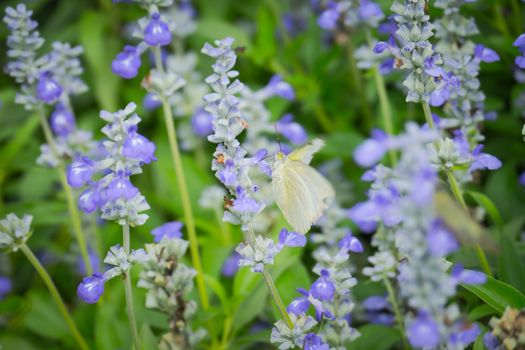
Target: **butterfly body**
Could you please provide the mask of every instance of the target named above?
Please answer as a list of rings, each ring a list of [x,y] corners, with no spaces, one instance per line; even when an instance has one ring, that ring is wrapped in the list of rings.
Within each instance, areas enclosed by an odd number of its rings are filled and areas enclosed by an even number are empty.
[[[331,199],[335,196],[335,192],[332,186],[319,172],[309,165],[314,153],[324,146],[324,142],[319,139],[315,139],[310,143],[293,151],[287,156],[281,152],[277,153],[272,174],[272,189],[275,200],[286,220],[297,233],[305,234],[310,228],[321,216],[328,206]]]

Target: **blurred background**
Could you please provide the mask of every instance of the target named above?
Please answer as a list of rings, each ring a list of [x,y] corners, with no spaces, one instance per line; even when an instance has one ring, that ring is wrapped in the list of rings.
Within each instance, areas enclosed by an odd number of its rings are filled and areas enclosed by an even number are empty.
[[[231,35],[242,48],[237,65],[241,81],[254,90],[266,85],[271,76],[278,73],[295,88],[297,99],[291,102],[275,98],[267,103],[274,121],[291,112],[296,121],[305,127],[310,137],[321,137],[328,143],[314,162],[320,166],[336,159],[341,178],[335,183],[341,205],[347,208],[364,198],[368,184],[359,180],[363,172],[352,160],[352,150],[369,135],[372,128],[381,127],[376,93],[372,77],[361,70],[363,90],[369,110],[366,114],[350,63],[352,49],[366,41],[365,33],[357,30],[344,37],[334,37],[317,26],[317,16],[310,1],[276,0],[194,0],[198,28],[183,44],[187,50],[196,52],[199,59],[197,70],[203,78],[210,73],[212,60],[199,53],[204,43]],[[41,52],[47,51],[54,40],[83,46],[84,80],[91,90],[73,99],[78,125],[100,138],[103,121],[97,116],[100,110],[116,111],[134,100],[142,119],[141,132],[156,143],[158,161],[144,167],[144,174],[133,179],[152,207],[147,223],[132,230],[132,247],[138,247],[151,240],[150,230],[166,221],[182,218],[182,211],[171,163],[166,132],[160,111],[145,110],[142,102],[146,93],[139,82],[150,67],[144,59],[139,77],[126,81],[111,72],[111,62],[124,45],[131,43],[129,25],[145,14],[133,4],[92,1],[23,1],[32,10],[42,36],[47,40]],[[44,142],[37,117],[13,102],[17,88],[10,77],[0,74],[0,215],[31,213],[34,217],[34,233],[30,243],[50,272],[68,303],[76,303],[75,287],[83,274],[76,269],[76,257],[69,247],[71,239],[68,227],[67,212],[55,171],[36,165],[40,145]],[[495,50],[502,57],[498,63],[482,64],[480,79],[486,97],[486,110],[497,112],[498,119],[484,123],[485,150],[503,161],[502,169],[484,173],[471,185],[490,197],[518,237],[524,222],[525,192],[518,178],[525,169],[525,150],[521,133],[525,106],[524,85],[516,82],[513,61],[518,52],[511,42],[525,30],[524,19],[516,9],[514,0],[479,0],[464,6],[465,12],[476,18],[480,31],[472,40]],[[0,273],[14,276],[14,291],[0,302],[0,343],[7,349],[59,349],[56,340],[63,338],[67,330],[41,282],[20,254],[0,257]],[[214,146],[203,141],[198,148],[184,154],[183,161],[200,237],[205,271],[218,276],[221,265],[234,247],[220,245],[213,239],[217,224],[214,213],[200,207],[198,201],[204,187],[217,183],[210,168]],[[74,313],[88,337],[96,337],[97,349],[115,349],[127,343],[128,332],[120,283],[106,285],[109,302],[99,305],[78,304]],[[403,72],[395,72],[385,77],[396,130],[400,131],[406,121],[414,120],[422,123],[424,119],[419,106],[404,102],[405,91],[401,86]],[[307,248],[303,255],[301,271],[277,282],[286,303],[296,296],[295,288],[309,285],[312,262]],[[120,240],[119,226],[101,223],[97,228],[101,246],[106,248]],[[138,309],[139,317],[155,327],[165,328],[164,316],[142,307]],[[239,326],[239,334],[247,334],[248,325],[257,316],[249,314]],[[5,53],[7,29],[0,25],[0,52]],[[374,286],[357,286],[356,298],[367,295]],[[385,14],[389,15],[391,1],[379,1]],[[442,15],[430,2],[431,18]],[[17,5],[18,1],[2,1],[0,8]],[[525,244],[518,242],[517,251],[525,258]],[[188,123],[188,116],[176,117],[176,124]],[[0,54],[0,66],[5,66],[6,54]],[[231,227],[238,241],[241,237],[237,227]],[[260,334],[260,339],[268,339],[268,331]],[[461,260],[476,259],[467,253]],[[136,294],[137,300],[144,300],[140,290]],[[93,329],[85,329],[90,323],[95,325]]]

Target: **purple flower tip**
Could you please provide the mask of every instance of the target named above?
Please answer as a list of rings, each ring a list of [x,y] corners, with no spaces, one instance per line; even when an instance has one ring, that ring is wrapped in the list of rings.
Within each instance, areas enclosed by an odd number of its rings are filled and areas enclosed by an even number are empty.
[[[137,48],[128,45],[124,47],[124,50],[118,54],[112,62],[112,72],[124,78],[129,79],[136,77],[139,69],[141,65],[141,60]]]
[[[51,115],[50,120],[51,127],[53,131],[56,135],[62,136],[66,136],[70,133],[75,130],[76,125],[74,116],[68,108],[62,103],[58,103],[55,108],[55,109]]]
[[[61,95],[63,90],[57,81],[52,78],[50,72],[45,72],[40,75],[36,88],[36,97],[40,100],[46,103],[50,104],[55,102],[59,99]]]
[[[238,270],[239,268],[239,261],[242,257],[240,254],[235,251],[224,261],[221,272],[223,276],[228,277],[233,277]]]
[[[147,25],[144,30],[144,39],[147,44],[151,46],[164,46],[170,44],[172,37],[168,24],[162,21],[159,13],[154,13],[151,17],[151,19]]]
[[[183,226],[182,222],[172,221],[174,222],[169,222],[156,228],[151,231],[151,233],[154,237],[154,242],[160,242],[164,238],[172,239],[175,238],[181,238],[182,234],[181,230]]]
[[[339,248],[343,249],[347,251],[351,251],[356,253],[360,253],[364,251],[363,245],[361,243],[357,238],[353,236],[351,232],[344,236],[339,243]]]
[[[305,246],[307,241],[305,236],[297,233],[296,232],[288,231],[287,229],[283,228],[280,232],[279,237],[279,241],[278,246],[280,249],[284,246],[293,247],[303,247]]]
[[[335,285],[330,280],[328,271],[322,269],[321,275],[312,285],[310,289],[310,294],[315,298],[324,301],[330,301],[334,298],[335,290]]]
[[[99,273],[95,273],[89,277],[85,277],[82,282],[78,285],[77,294],[81,300],[87,303],[92,304],[97,302],[100,298],[104,291],[104,286],[105,280],[103,275]]]
[[[128,158],[139,160],[144,163],[148,164],[157,159],[154,154],[156,148],[154,143],[150,141],[145,137],[141,135],[135,131],[131,131],[126,139],[123,144],[122,151],[122,155]]]
[[[427,314],[421,311],[418,316],[409,326],[407,330],[407,335],[410,343],[413,347],[420,348],[434,348],[440,343],[440,339],[439,328],[436,322]]]
[[[5,276],[0,276],[0,300],[4,299],[5,295],[9,293],[12,289],[12,282],[10,278]]]
[[[74,188],[79,188],[85,185],[91,178],[95,170],[94,167],[95,163],[90,159],[84,156],[80,156],[75,159],[67,168],[67,180],[69,185]]]
[[[303,349],[306,350],[328,350],[330,349],[329,345],[325,344],[320,336],[319,336],[314,333],[310,333],[305,336],[304,346]]]
[[[192,129],[196,135],[201,137],[205,137],[213,133],[213,128],[212,124],[213,116],[202,108],[198,108],[192,116],[191,123]]]

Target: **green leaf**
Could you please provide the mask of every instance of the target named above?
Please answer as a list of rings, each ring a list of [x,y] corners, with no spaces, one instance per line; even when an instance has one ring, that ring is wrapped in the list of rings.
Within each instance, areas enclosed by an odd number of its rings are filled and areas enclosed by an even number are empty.
[[[497,312],[493,307],[487,304],[481,304],[470,311],[468,315],[468,320],[471,321],[475,321],[481,318],[491,315],[496,314]]]
[[[206,274],[205,273],[204,278],[207,286],[211,288],[215,294],[219,299],[220,300],[223,307],[227,306],[229,302],[228,295],[223,285],[216,279]]]
[[[489,197],[482,193],[477,192],[473,191],[469,191],[465,193],[467,194],[479,205],[484,208],[494,224],[496,224],[500,228],[503,226],[504,222],[498,209]]]
[[[488,276],[487,277],[487,282],[482,285],[473,285],[461,284],[461,286],[477,296],[487,304],[491,306],[501,314],[504,312],[505,308],[509,306],[520,309],[525,307],[525,296],[512,286]]]
[[[525,269],[519,256],[513,240],[509,236],[505,231],[500,236],[500,252],[498,260],[498,277],[503,281],[515,287],[521,292],[525,292]]]
[[[269,292],[260,275],[250,271],[250,273],[257,276],[259,280],[256,288],[244,296],[236,298],[235,302],[239,303],[234,315],[233,328],[234,333],[256,318],[264,309],[268,305],[267,301]]]
[[[246,32],[239,27],[220,18],[213,18],[203,18],[198,21],[198,26],[195,35],[200,37],[206,41],[212,42],[215,40],[224,38],[229,36],[234,38],[235,40],[234,46],[241,46],[249,48],[250,41]]]
[[[30,310],[26,315],[25,322],[27,327],[32,331],[44,337],[54,339],[71,341],[69,329],[66,324],[55,303],[47,291],[39,290],[33,290],[28,294],[28,298],[30,305]]]
[[[144,350],[157,350],[158,348],[157,340],[155,336],[150,328],[147,324],[143,324],[141,327],[140,332],[140,336],[142,341],[142,345]]]
[[[358,338],[349,345],[348,350],[372,349],[377,350],[389,349],[393,348],[393,345],[401,340],[401,337],[398,330],[391,327],[381,326],[383,325],[368,324],[357,329],[361,334]]]

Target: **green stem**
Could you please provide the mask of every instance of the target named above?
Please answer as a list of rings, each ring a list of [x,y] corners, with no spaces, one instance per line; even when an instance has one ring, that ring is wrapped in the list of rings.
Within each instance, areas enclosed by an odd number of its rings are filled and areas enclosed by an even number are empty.
[[[468,207],[464,199],[463,194],[459,185],[451,169],[447,169],[446,171],[447,180],[454,196],[456,200],[461,206],[467,214],[469,214]],[[484,252],[480,246],[476,242],[475,248],[478,258],[482,267],[484,271],[487,275],[492,276],[492,272],[486,256]],[[422,102],[423,110],[428,124],[430,128],[435,129],[435,126],[432,118],[429,104],[425,102]],[[440,149],[436,149],[437,153]]]
[[[400,311],[399,304],[398,306],[396,295],[392,285],[389,279],[386,276],[383,281],[387,290],[390,302],[392,306],[396,320],[397,325],[402,337],[403,345],[404,349],[410,349],[405,333],[404,328],[404,322],[403,317]]]
[[[394,129],[392,120],[392,116],[390,104],[387,93],[384,80],[379,70],[379,66],[376,64],[373,68],[373,73],[379,100],[382,119],[383,125],[388,135],[394,135]],[[395,166],[397,162],[397,156],[394,150],[389,150],[388,152],[391,166]]]
[[[271,276],[265,266],[263,270],[263,275],[265,282],[280,313],[283,319],[286,323],[289,328],[293,330],[293,324],[288,313],[280,295]],[[249,239],[251,244],[255,244],[255,235],[253,231],[253,227],[250,225],[248,232]]]
[[[67,324],[80,349],[85,350],[90,349],[78,329],[75,323],[65,305],[61,296],[51,278],[47,272],[30,249],[26,244],[22,244],[20,247],[21,250],[40,276],[46,285],[51,295],[58,307],[60,312]]]
[[[129,325],[132,336],[133,346],[135,350],[143,349],[141,347],[140,339],[137,326],[133,303],[132,289],[131,280],[130,270],[127,270],[124,275],[124,279],[125,295],[127,310]],[[130,255],[130,228],[128,223],[123,226],[123,247],[126,254]]]
[[[353,44],[351,38],[348,38],[347,53],[354,87],[359,96],[361,110],[363,114],[366,130],[371,130],[373,124],[372,119],[372,115],[370,107],[364,91],[361,73],[357,65],[354,55],[354,49]]]
[[[184,217],[189,237],[192,266],[197,270],[196,282],[202,306],[205,311],[209,308],[209,302],[205,284],[204,275],[199,250],[194,218],[191,205],[188,189],[186,183],[181,157],[178,144],[171,106],[165,96],[161,96],[165,121],[176,178],[182,202]],[[162,73],[164,70],[161,57],[160,46],[155,49],[156,63],[157,67]]]
[[[71,187],[68,185],[66,175],[66,168],[57,148],[55,140],[50,128],[43,108],[39,108],[39,114],[41,124],[45,137],[46,141],[55,157],[59,160],[60,164],[56,169],[58,173],[62,188],[66,196],[66,200],[70,219],[75,237],[80,250],[81,255],[85,265],[87,274],[89,275],[93,274],[93,270],[90,259],[80,216]]]

